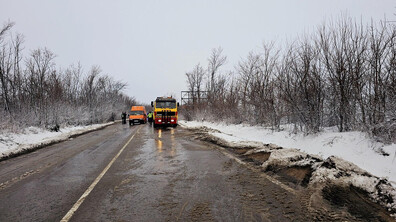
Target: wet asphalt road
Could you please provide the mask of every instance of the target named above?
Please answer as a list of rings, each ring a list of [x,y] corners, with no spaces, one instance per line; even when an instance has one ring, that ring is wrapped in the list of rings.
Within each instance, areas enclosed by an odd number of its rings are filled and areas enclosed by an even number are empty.
[[[191,132],[182,128],[153,129],[149,124],[132,126],[116,124],[104,129],[83,135],[68,141],[47,147],[19,157],[0,162],[0,221],[60,221],[112,160],[114,162],[71,217],[70,221],[303,221],[312,220],[312,215],[307,214],[308,207],[304,204],[304,195],[280,185],[231,158],[219,149],[205,142],[194,140]],[[113,158],[124,146],[124,149],[117,159]],[[130,140],[129,144],[125,145]]]

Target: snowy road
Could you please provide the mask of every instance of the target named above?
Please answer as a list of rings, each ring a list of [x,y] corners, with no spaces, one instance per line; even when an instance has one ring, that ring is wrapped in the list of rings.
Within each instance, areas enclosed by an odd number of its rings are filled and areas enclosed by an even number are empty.
[[[194,139],[194,133],[181,127],[174,129],[154,129],[149,124],[133,126],[115,124],[104,129],[86,134],[65,142],[50,146],[19,157],[0,162],[0,221],[59,221],[68,214],[71,221],[228,221],[317,221],[371,219],[361,217],[357,212],[347,212],[345,207],[333,205],[316,192],[299,186],[289,186],[282,183],[251,166],[239,163],[231,153],[214,145]],[[342,190],[330,187],[325,196],[331,199],[332,193],[344,194]],[[80,199],[85,192],[87,197]]]

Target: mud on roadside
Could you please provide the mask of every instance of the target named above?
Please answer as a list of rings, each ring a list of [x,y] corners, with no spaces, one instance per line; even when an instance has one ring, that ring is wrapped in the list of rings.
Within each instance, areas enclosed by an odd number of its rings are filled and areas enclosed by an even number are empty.
[[[205,127],[189,129],[192,133],[194,138],[222,147],[229,153],[244,162],[275,178],[284,184],[296,190],[309,190],[311,194],[309,198],[309,205],[314,205],[312,202],[320,202],[325,203],[335,210],[340,209],[348,212],[351,216],[357,220],[366,221],[395,221],[396,217],[396,189],[385,179],[374,176],[351,163],[340,158],[333,156],[324,159],[318,156],[307,154],[296,149],[283,148],[273,144],[266,144],[255,142],[245,142],[231,143],[214,136],[209,132],[214,131]],[[313,218],[317,209],[311,206]],[[313,198],[322,199],[313,201]]]

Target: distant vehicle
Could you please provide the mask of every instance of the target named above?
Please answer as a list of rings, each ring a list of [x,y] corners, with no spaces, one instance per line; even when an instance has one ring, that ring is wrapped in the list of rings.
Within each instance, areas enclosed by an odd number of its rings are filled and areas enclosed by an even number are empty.
[[[153,102],[151,102],[151,106],[153,107],[154,115],[153,114],[154,127],[161,126],[169,126],[176,127],[178,124],[178,107],[179,105],[174,98],[170,97],[157,97],[157,99]]]
[[[136,123],[145,124],[147,121],[147,114],[144,106],[132,106],[129,115],[129,125],[133,125]]]

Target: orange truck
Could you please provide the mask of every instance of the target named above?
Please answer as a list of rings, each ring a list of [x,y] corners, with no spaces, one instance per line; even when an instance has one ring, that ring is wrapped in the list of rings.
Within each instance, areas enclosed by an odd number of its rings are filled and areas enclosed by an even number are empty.
[[[129,115],[129,125],[133,125],[136,123],[145,124],[147,121],[147,115],[146,110],[144,106],[132,106]]]

